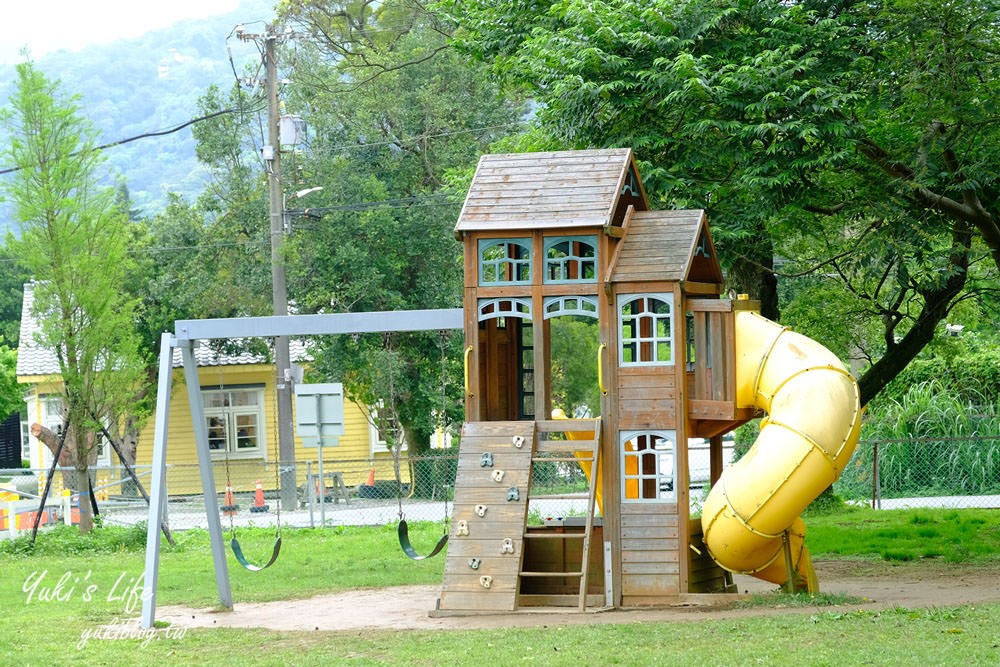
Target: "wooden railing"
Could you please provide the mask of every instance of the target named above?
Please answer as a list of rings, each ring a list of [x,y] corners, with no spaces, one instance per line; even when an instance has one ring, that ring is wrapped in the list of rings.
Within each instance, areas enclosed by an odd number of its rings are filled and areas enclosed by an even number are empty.
[[[734,316],[732,302],[727,299],[688,299],[687,304],[687,316],[690,320],[687,328],[688,372],[688,413],[694,419],[733,419],[735,415],[735,357]]]

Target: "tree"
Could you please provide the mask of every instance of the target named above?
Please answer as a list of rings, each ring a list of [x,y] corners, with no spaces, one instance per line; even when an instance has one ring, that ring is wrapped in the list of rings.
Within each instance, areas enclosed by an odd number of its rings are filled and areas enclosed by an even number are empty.
[[[77,474],[77,488],[86,492],[90,482],[88,469],[96,455],[100,425],[128,412],[141,376],[142,365],[133,328],[135,303],[123,294],[123,282],[131,266],[126,247],[130,234],[122,210],[114,205],[114,188],[100,186],[102,157],[94,148],[95,135],[87,121],[79,115],[76,100],[61,94],[58,83],[49,80],[29,62],[17,66],[18,84],[3,118],[11,139],[6,154],[12,164],[20,169],[4,187],[13,203],[22,238],[13,247],[37,282],[34,287],[34,315],[40,323],[39,343],[52,350],[58,359],[62,382],[66,425],[65,442]],[[89,504],[81,501],[81,532],[88,532],[92,525]]]
[[[20,410],[23,405],[22,392],[17,382],[16,373],[16,365],[17,351],[2,344],[4,340],[0,339],[0,420],[6,419],[10,415]]]
[[[871,399],[932,339],[938,324],[957,303],[985,287],[967,284],[980,242],[995,252],[1000,128],[997,96],[998,6],[987,0],[890,0],[885,2],[708,0],[583,2],[550,0],[526,3],[444,0],[439,4],[462,29],[456,36],[460,49],[491,62],[497,75],[527,87],[540,103],[539,126],[566,147],[631,146],[636,149],[654,206],[707,208],[734,287],[760,297],[764,315],[777,318],[777,276],[771,259],[777,255],[794,260],[787,273],[833,272],[853,301],[870,303],[865,315],[881,319],[879,348],[867,345],[872,367],[860,378],[863,403]]]
[[[318,35],[316,42],[299,44],[287,102],[289,110],[300,112],[310,125],[310,146],[287,162],[294,176],[289,191],[322,184],[324,191],[310,196],[308,212],[300,208],[292,217],[293,236],[288,242],[289,286],[299,312],[336,312],[456,307],[461,304],[461,247],[451,234],[460,206],[460,194],[449,187],[450,175],[471,168],[493,140],[509,132],[521,113],[517,95],[503,97],[501,88],[490,82],[482,65],[472,66],[445,41],[449,27],[412,0],[385,2],[288,2],[283,9],[285,18]],[[315,365],[323,376],[344,382],[347,396],[366,406],[383,406],[376,411],[386,440],[397,452],[404,435],[410,454],[426,450],[437,425],[461,419],[461,335],[430,332],[410,335],[341,337],[324,340]],[[445,379],[441,377],[441,345],[445,345]],[[441,415],[443,382],[446,415]]]

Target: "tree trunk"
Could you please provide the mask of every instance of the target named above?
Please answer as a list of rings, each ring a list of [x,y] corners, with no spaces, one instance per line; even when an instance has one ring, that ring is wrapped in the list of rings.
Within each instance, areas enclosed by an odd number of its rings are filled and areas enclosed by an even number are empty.
[[[50,429],[34,422],[30,427],[30,433],[46,446],[54,457],[58,449],[59,435]],[[68,434],[57,464],[60,468],[74,468],[75,454],[75,443],[71,442]],[[61,471],[64,489],[73,489],[75,482],[75,476],[73,472],[66,470]]]
[[[756,238],[751,240],[746,246],[740,248],[740,254],[727,270],[727,280],[731,288],[740,293],[748,294],[751,299],[759,300],[761,304],[761,315],[773,321],[778,321],[780,316],[778,305],[777,279],[773,272],[773,244],[770,236],[762,226],[756,230]]]

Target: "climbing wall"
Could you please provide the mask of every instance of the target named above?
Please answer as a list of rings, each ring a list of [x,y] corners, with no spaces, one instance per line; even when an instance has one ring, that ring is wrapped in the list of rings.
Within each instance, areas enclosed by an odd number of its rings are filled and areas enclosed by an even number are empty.
[[[454,510],[445,566],[444,582],[438,606],[440,610],[485,611],[514,611],[517,607],[517,590],[523,550],[522,539],[526,517],[535,424],[531,421],[510,422],[470,422],[463,426],[455,488]]]

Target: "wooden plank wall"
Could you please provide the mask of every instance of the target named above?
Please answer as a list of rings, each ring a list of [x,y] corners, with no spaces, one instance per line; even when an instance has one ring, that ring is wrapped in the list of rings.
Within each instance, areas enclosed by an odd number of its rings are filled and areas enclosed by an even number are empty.
[[[673,504],[657,503],[621,503],[622,606],[646,606],[664,603],[665,599],[679,594],[679,551],[677,506]]]

